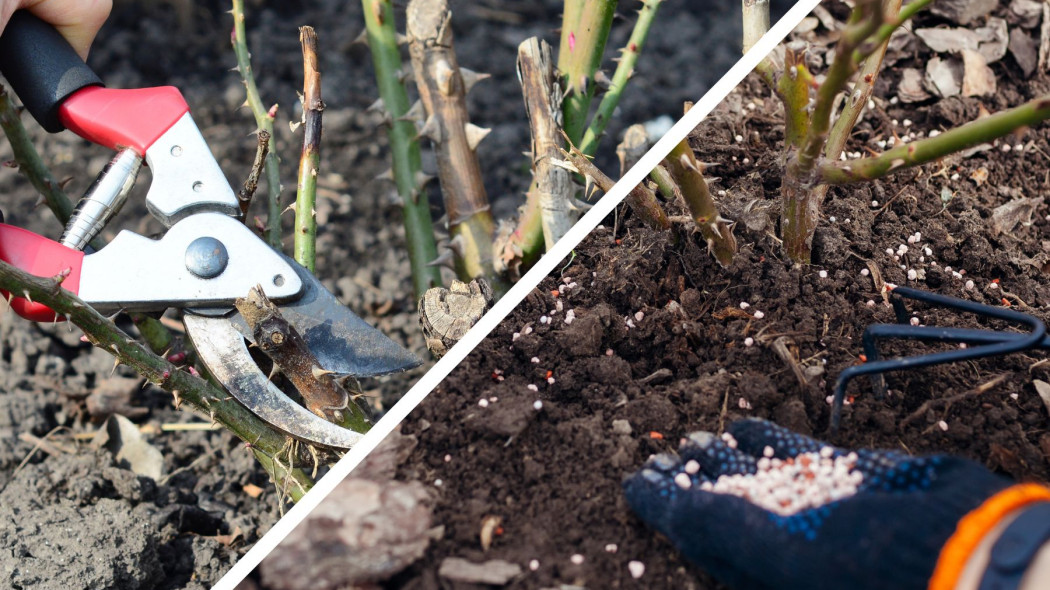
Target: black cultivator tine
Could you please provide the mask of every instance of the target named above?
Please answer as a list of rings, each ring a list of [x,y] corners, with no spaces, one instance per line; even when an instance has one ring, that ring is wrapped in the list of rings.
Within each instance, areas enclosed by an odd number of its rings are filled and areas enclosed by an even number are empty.
[[[881,324],[870,326],[863,335],[863,345],[869,362],[848,368],[841,372],[836,383],[832,404],[830,430],[834,435],[840,425],[842,405],[849,380],[861,375],[872,375],[876,395],[885,394],[885,384],[881,374],[886,372],[1007,354],[1038,347],[1050,348],[1050,338],[1046,338],[1046,328],[1043,322],[1034,316],[1002,307],[996,307],[906,287],[895,287],[891,293],[891,301],[900,324]],[[987,330],[914,326],[908,324],[908,315],[901,298],[907,298],[949,308],[1027,325],[1032,329],[1029,333],[1000,332]],[[978,346],[897,359],[881,360],[876,344],[877,339],[898,338],[928,341],[961,342]]]

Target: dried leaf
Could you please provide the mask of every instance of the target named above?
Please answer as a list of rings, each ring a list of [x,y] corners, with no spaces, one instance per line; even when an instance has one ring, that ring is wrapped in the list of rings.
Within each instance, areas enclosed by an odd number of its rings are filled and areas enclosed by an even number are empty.
[[[992,214],[992,229],[995,235],[1012,232],[1019,224],[1028,225],[1032,223],[1032,216],[1037,207],[1042,204],[1043,199],[1038,197],[1024,198],[1014,200],[995,208]]]
[[[988,65],[984,57],[976,51],[964,50],[962,53],[964,69],[962,87],[962,95],[967,97],[976,96],[985,96],[994,95],[996,91],[996,78],[994,73]]]
[[[97,448],[104,448],[114,455],[117,462],[125,465],[135,474],[159,480],[163,473],[163,456],[161,452],[146,441],[142,436],[137,426],[128,419],[120,415],[112,415],[97,432],[91,443]]]

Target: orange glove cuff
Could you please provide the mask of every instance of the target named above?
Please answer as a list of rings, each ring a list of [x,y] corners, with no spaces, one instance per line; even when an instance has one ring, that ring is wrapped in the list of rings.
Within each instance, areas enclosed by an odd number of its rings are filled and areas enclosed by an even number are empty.
[[[1007,514],[1033,503],[1050,500],[1050,488],[1036,484],[1019,484],[1005,489],[989,498],[983,503],[960,520],[953,535],[947,541],[941,551],[932,577],[928,586],[929,590],[954,590],[961,574],[973,552],[984,538]]]

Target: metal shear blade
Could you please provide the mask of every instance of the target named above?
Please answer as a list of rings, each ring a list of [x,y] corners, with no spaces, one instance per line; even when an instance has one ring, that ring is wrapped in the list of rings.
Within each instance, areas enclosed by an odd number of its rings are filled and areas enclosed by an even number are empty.
[[[263,374],[250,356],[242,336],[227,318],[202,316],[187,314],[183,319],[200,357],[214,377],[226,387],[234,397],[263,420],[293,436],[310,442],[336,448],[350,448],[364,436],[327,421],[295,403],[282,392]]]
[[[310,272],[286,256],[282,255],[299,276],[304,287],[297,299],[277,305],[283,316],[303,337],[323,369],[343,375],[370,377],[408,370],[421,364],[421,359],[402,347],[341,304]],[[238,312],[229,319],[246,340],[254,341],[250,328]]]

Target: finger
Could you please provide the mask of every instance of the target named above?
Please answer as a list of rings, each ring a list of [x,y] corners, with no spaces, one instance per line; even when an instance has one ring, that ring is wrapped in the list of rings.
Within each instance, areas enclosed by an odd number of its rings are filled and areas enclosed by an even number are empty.
[[[51,24],[70,44],[82,59],[87,59],[90,46],[100,28],[108,17],[112,7],[112,0],[20,0],[19,7],[27,9],[41,19]]]
[[[695,432],[688,435],[679,448],[679,452],[683,465],[683,470],[687,472],[698,473],[712,481],[723,475],[754,474],[757,470],[756,459],[734,447],[736,443],[729,437],[723,438],[708,432]]]
[[[768,421],[756,419],[744,419],[733,423],[728,427],[728,432],[737,442],[737,448],[743,452],[755,457],[767,457],[785,459],[797,456],[802,453],[815,453],[830,445],[821,441],[794,432]],[[842,452],[838,449],[834,449],[837,455]]]
[[[660,459],[656,465],[649,465],[625,480],[623,485],[625,496],[631,508],[647,525],[663,534],[689,559],[725,583],[741,588],[755,588],[764,587],[750,576],[756,560],[760,560],[763,552],[740,550],[741,532],[748,530],[748,523],[769,523],[765,514],[742,498],[703,491],[697,485],[684,490],[668,476],[675,470],[668,471]]]

